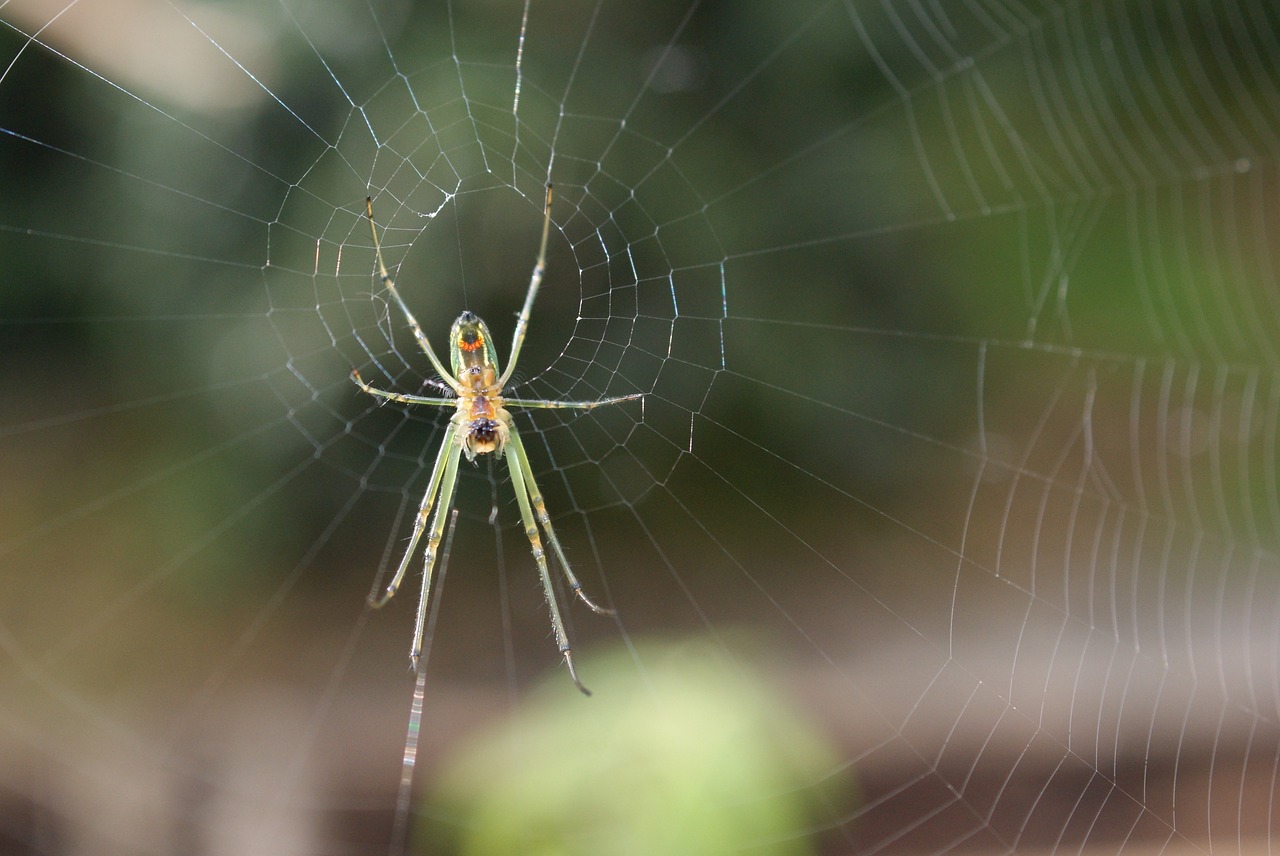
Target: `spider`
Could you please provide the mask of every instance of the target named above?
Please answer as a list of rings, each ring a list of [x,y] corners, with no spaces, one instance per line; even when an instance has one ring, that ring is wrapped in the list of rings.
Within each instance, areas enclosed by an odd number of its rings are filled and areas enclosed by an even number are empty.
[[[504,397],[504,390],[514,371],[528,328],[531,310],[544,273],[550,221],[552,186],[547,184],[541,242],[523,307],[518,315],[507,368],[499,374],[498,361],[486,323],[473,313],[465,310],[451,325],[449,350],[451,370],[447,371],[395,286],[382,256],[370,198],[366,198],[366,213],[370,224],[380,279],[405,318],[417,342],[439,376],[452,390],[456,397],[429,397],[384,391],[366,383],[354,368],[350,377],[364,393],[390,402],[455,408],[445,432],[403,556],[389,585],[379,597],[371,593],[367,602],[374,608],[381,608],[395,596],[423,533],[427,532],[424,573],[410,658],[413,671],[418,671],[432,573],[457,481],[460,456],[472,463],[478,455],[491,454],[506,459],[515,496],[549,608],[554,636],[573,682],[586,696],[591,694],[578,678],[539,530],[540,525],[573,593],[598,615],[614,615],[588,597],[574,574],[553,528],[525,450],[508,407],[587,410],[643,397],[639,393],[589,401],[563,401]],[[437,509],[427,529],[433,506]]]

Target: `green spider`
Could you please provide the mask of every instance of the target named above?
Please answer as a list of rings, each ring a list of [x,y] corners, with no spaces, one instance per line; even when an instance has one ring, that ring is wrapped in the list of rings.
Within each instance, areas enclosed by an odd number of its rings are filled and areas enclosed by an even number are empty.
[[[501,374],[487,325],[476,314],[465,310],[453,324],[450,333],[450,371],[446,371],[419,324],[400,295],[383,261],[370,198],[365,201],[381,280],[406,319],[417,342],[441,379],[451,387],[456,397],[428,397],[390,392],[367,385],[355,369],[351,376],[360,389],[371,396],[400,403],[454,408],[419,508],[407,549],[392,579],[379,598],[371,594],[368,602],[375,608],[383,607],[397,593],[423,532],[427,531],[424,577],[418,606],[416,627],[410,657],[413,670],[419,667],[432,573],[457,481],[460,456],[473,462],[477,455],[492,453],[506,459],[525,530],[539,571],[557,643],[574,684],[586,695],[591,694],[578,678],[539,531],[540,524],[573,592],[597,614],[612,615],[614,611],[600,606],[588,597],[573,572],[553,528],[521,439],[507,407],[584,410],[641,398],[640,393],[589,401],[561,401],[504,397],[503,391],[513,373],[528,327],[531,310],[544,273],[549,230],[552,187],[547,184],[541,242],[525,301],[516,323],[509,364]],[[434,505],[437,509],[428,531],[426,527]]]

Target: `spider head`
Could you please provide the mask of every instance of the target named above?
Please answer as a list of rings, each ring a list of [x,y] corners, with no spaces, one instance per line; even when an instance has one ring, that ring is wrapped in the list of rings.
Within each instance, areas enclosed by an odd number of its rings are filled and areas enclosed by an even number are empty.
[[[470,311],[464,311],[453,324],[450,334],[451,369],[458,380],[467,383],[464,373],[476,368],[491,369],[496,375],[498,368],[496,355],[492,347],[490,332],[483,320]]]

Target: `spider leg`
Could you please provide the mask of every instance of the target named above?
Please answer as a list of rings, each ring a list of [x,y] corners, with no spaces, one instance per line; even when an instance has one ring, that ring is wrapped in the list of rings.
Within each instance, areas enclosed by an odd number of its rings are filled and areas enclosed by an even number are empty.
[[[417,673],[422,650],[424,631],[427,618],[432,573],[457,482],[459,460],[462,449],[461,444],[452,443],[450,438],[446,438],[450,444],[441,449],[444,454],[447,448],[447,457],[439,493],[439,501],[428,537],[424,561],[424,574],[418,606],[415,630],[410,656],[412,670]]]
[[[545,532],[554,552],[559,560],[563,571],[575,595],[597,614],[608,615],[616,614],[614,610],[599,606],[586,595],[580,583],[573,572],[561,545],[551,524],[543,498],[534,480],[528,458],[516,429],[513,424],[510,428],[508,444],[512,449],[523,472],[523,481],[534,514]],[[532,522],[526,519],[526,525]]]
[[[542,409],[579,409],[588,410],[604,405],[609,405],[642,398],[644,394],[636,393],[616,397],[587,401],[565,401],[534,399],[503,398],[504,406],[509,406]]]
[[[532,275],[524,304],[517,319],[507,367],[498,380],[498,387],[505,387],[513,372],[526,334],[534,301],[544,275],[550,223],[550,209],[552,198],[552,185],[547,183],[544,207],[544,220],[539,251]]]
[[[567,636],[538,528],[540,522],[550,541],[574,592],[595,611],[602,614],[613,614],[613,610],[606,610],[593,603],[583,592],[581,586],[570,569],[550,524],[542,498],[533,480],[528,461],[515,428],[510,426],[507,459],[515,492],[526,534],[530,542],[550,611],[554,634],[574,684],[587,696],[590,692],[577,677],[572,657],[572,650]]]
[[[419,323],[413,315],[399,293],[387,269],[381,253],[380,244],[372,210],[371,197],[366,197],[366,211],[372,233],[378,267],[381,280],[404,315],[420,348],[427,356],[438,375],[457,391],[461,391],[458,382],[445,368],[431,346]],[[545,245],[545,228],[544,230],[544,247]]]
[[[456,440],[458,427],[452,420],[446,429],[428,484],[416,516],[407,548],[390,583],[379,598],[371,592],[367,601],[372,608],[380,608],[393,598],[398,590],[426,525],[438,493],[442,495],[442,508],[445,512],[457,477],[457,463],[462,447]],[[427,575],[424,587],[425,593],[434,557],[434,550],[429,536]],[[439,542],[442,513],[438,513],[431,532]],[[441,484],[447,481],[443,489]]]
[[[364,382],[357,370],[353,369],[351,379],[361,390],[369,395],[396,402],[410,404],[419,404],[441,406],[457,406],[457,399],[453,398],[428,397],[390,392],[373,387]]]

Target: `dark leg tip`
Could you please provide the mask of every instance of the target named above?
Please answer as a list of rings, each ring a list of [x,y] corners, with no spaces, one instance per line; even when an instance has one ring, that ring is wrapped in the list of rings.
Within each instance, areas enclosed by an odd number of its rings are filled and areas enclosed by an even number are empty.
[[[576,686],[585,696],[590,697],[592,694],[580,680],[576,672],[572,658],[571,650],[566,648],[562,651],[571,678]]]

